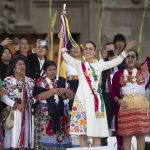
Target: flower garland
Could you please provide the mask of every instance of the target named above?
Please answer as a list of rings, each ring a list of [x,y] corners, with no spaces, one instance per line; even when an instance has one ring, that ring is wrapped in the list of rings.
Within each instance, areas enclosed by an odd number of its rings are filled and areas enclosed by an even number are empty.
[[[137,77],[137,69],[135,67],[132,71],[132,82],[136,82],[137,80],[136,75]],[[123,75],[124,73],[124,79],[127,83],[129,79],[129,74],[127,69],[125,69]]]
[[[126,94],[131,97],[133,97],[134,96],[136,92],[135,89],[135,85],[134,84],[137,80],[137,70],[135,67],[132,71],[132,76],[131,81],[132,85],[130,85],[127,89]],[[124,79],[126,83],[129,82],[129,73],[127,69],[125,69],[123,75],[124,73]]]
[[[54,87],[52,81],[48,78],[46,77],[45,79],[49,87],[49,89],[53,89]],[[59,101],[58,95],[56,94],[54,94],[54,98],[56,103],[60,102]]]

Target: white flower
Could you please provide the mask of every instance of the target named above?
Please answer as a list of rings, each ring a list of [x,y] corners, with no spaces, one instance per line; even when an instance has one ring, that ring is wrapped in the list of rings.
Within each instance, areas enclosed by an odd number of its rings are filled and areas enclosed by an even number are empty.
[[[13,86],[16,86],[17,84],[17,82],[15,78],[12,78],[11,81]]]
[[[59,101],[58,95],[56,94],[54,94],[54,98],[56,103],[60,102]]]
[[[28,83],[28,79],[25,75],[25,83]]]
[[[48,84],[51,84],[51,80],[50,79],[46,77],[46,80]]]
[[[13,92],[14,95],[17,95],[19,92],[18,88],[17,90],[16,88]]]
[[[66,99],[63,101],[65,105],[68,105],[69,103],[69,99]]]
[[[54,88],[53,87],[52,83],[50,79],[46,77],[46,80],[48,84],[50,89]]]
[[[129,97],[133,97],[134,96],[136,92],[135,85],[133,84],[127,87],[129,88],[126,89],[126,93]]]
[[[124,71],[124,78],[126,82],[128,79],[128,74],[129,76],[128,71],[126,68]]]
[[[132,71],[132,77],[136,77],[137,73],[137,69],[135,67]]]
[[[15,89],[13,92],[14,97],[17,98],[21,98],[21,94],[22,95],[19,91],[18,89]]]
[[[46,77],[46,80],[48,84],[50,89],[54,88],[50,79]],[[54,94],[54,98],[56,103],[60,102],[59,101],[59,98],[57,94]]]

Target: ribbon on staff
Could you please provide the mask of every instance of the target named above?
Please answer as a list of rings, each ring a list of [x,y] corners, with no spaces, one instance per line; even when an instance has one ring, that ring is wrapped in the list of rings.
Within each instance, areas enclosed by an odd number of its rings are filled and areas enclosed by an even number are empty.
[[[79,46],[75,41],[72,36],[70,31],[69,22],[68,24],[68,19],[65,15],[61,15],[61,19],[63,27],[64,33],[64,38],[65,42],[64,40],[66,48],[69,49],[70,44],[69,46],[70,43],[72,47],[76,47]]]

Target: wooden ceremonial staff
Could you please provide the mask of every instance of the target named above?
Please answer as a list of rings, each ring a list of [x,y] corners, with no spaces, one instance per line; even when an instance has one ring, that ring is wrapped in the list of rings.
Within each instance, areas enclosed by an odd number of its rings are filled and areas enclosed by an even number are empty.
[[[57,73],[56,80],[57,82],[59,78],[59,74],[61,59],[61,51],[64,40],[63,38],[60,38],[59,45],[58,57],[57,68]],[[66,13],[66,4],[63,4],[63,10],[62,14],[65,15]],[[61,34],[63,31],[63,26],[61,22]]]

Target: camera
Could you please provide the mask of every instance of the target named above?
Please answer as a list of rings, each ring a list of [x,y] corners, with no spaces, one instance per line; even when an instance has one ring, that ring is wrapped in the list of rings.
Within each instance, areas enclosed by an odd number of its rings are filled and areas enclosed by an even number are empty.
[[[19,45],[19,38],[15,37],[16,38],[11,38],[12,42],[12,44],[17,45]]]
[[[106,53],[108,54],[108,58],[116,56],[115,55],[113,50],[110,50]]]
[[[48,44],[48,40],[41,40],[40,43],[41,46],[47,46]]]

